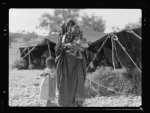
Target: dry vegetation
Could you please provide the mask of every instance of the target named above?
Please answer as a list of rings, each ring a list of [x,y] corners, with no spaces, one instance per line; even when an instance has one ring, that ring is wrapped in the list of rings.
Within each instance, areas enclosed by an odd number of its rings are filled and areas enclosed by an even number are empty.
[[[41,107],[45,106],[46,102],[47,101],[39,99],[38,94],[39,96],[39,88],[41,77],[39,76],[40,70],[15,70],[11,71],[10,69],[9,76],[9,106],[41,106]],[[88,107],[122,107],[126,106],[133,107],[137,107],[141,105],[141,96],[127,95],[118,95],[114,96],[114,95],[107,96],[103,96],[96,94],[98,95],[96,95],[92,97],[87,97],[86,101],[85,101],[84,105]]]
[[[90,107],[139,107],[141,104],[141,98],[140,94],[136,95],[130,91],[134,88],[133,82],[129,81],[123,74],[127,72],[123,69],[114,71],[107,67],[105,68],[100,68],[93,73],[91,73],[87,74],[87,78],[85,86],[86,86],[86,92],[87,98],[85,102],[84,103],[85,106]],[[47,101],[39,99],[38,94],[39,96],[39,89],[41,78],[39,74],[42,70],[23,70],[9,69],[9,106],[45,106],[46,102]],[[11,48],[9,52],[9,64],[11,65],[15,59],[15,52],[17,48]],[[92,80],[96,82],[100,83],[105,86],[113,89],[120,92],[124,93],[124,95],[116,93],[113,91],[107,89],[100,86],[98,89],[97,84],[92,83],[88,80]]]

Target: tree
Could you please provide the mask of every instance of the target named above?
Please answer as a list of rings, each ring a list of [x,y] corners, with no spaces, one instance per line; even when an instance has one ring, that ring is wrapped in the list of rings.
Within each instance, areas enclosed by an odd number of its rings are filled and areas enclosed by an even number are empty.
[[[104,32],[105,28],[105,22],[100,15],[100,17],[94,15],[90,16],[89,16],[86,14],[85,13],[82,17],[81,25],[87,27],[91,28],[95,31],[102,32]]]
[[[43,14],[41,18],[40,19],[40,23],[39,28],[43,28],[51,32],[58,32],[60,29],[60,25],[69,18],[71,18],[75,20],[77,20],[78,16],[79,18],[79,13],[80,9],[58,9],[54,10],[54,11],[53,15],[47,13]]]
[[[80,16],[79,13],[79,11],[82,9],[55,9],[53,15],[47,13],[43,14],[41,18],[40,19],[40,23],[38,27],[39,28],[45,29],[51,32],[58,32],[60,29],[60,25],[62,25],[64,21],[65,21],[70,18],[74,19],[78,24],[83,26],[92,28],[95,31],[104,32],[105,28],[105,21],[101,18],[103,17],[94,16],[96,15],[89,16],[85,14],[82,16],[81,17],[81,21],[78,20]]]
[[[129,29],[133,29],[137,28],[142,27],[142,22],[141,17],[138,22],[134,23],[128,23],[125,27],[124,29],[129,30]]]

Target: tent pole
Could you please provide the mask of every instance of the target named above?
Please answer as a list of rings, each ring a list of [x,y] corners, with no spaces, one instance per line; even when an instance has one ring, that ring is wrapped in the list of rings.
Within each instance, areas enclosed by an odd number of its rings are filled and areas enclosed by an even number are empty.
[[[29,54],[29,68],[31,64],[30,53]],[[28,52],[29,52],[29,48],[28,47]],[[32,67],[31,68],[32,70]]]
[[[34,47],[29,51],[28,52],[24,57],[21,58],[25,58],[29,53],[30,55],[30,51],[31,53],[35,48],[37,46]],[[29,49],[28,48],[28,50],[29,50]]]
[[[47,39],[47,43],[49,52],[49,56],[51,57],[51,54],[50,47]]]
[[[115,72],[115,67],[114,54],[114,45],[113,38],[111,37],[112,49],[112,62],[114,70]]]

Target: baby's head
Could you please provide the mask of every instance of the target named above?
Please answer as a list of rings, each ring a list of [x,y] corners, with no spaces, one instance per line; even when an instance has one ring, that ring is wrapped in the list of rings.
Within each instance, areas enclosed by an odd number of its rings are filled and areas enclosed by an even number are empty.
[[[56,68],[55,67],[55,59],[52,57],[47,57],[46,60],[46,66],[50,69]]]
[[[79,35],[81,31],[80,32],[80,27],[78,25],[74,25],[71,29],[71,33],[78,36]]]
[[[83,36],[82,31],[81,31],[79,26],[78,25],[74,25],[71,29],[71,32],[73,36],[74,34],[74,39],[75,41],[80,40],[81,40]]]

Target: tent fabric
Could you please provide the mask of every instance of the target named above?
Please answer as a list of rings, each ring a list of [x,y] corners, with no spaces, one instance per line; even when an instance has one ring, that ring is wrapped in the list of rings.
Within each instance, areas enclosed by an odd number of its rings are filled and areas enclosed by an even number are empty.
[[[26,44],[20,46],[19,48],[21,53],[21,58],[24,50],[25,52],[27,49],[28,48],[32,48],[36,46],[37,46],[36,49],[38,46],[42,46],[46,45],[47,47],[47,40],[48,42],[49,43],[51,48],[50,49],[54,52],[55,51],[54,48],[56,44],[50,41],[50,40],[46,38],[40,41],[28,44],[24,45]]]
[[[114,33],[118,38],[118,39],[123,46],[124,46],[126,50],[140,68],[141,66],[141,49],[142,43],[141,45],[141,40],[132,33],[129,32],[125,30],[121,31],[116,33]],[[37,42],[33,42],[29,44],[23,45],[21,45],[19,49],[20,49],[21,57],[22,57],[28,52],[28,48],[31,49],[34,47],[36,49],[31,52],[31,61],[35,60],[34,59],[34,58],[38,58],[42,56],[44,54],[46,54],[47,57],[49,55],[48,51],[47,42],[47,40],[50,46],[52,56],[55,58],[55,46],[57,42],[58,38],[58,37],[53,40],[50,39],[54,39],[54,35],[53,37],[48,37],[44,39]],[[95,55],[102,44],[109,35],[109,33],[103,33],[92,31],[91,29],[87,28],[81,27],[81,31],[82,30],[85,37],[89,42],[88,38],[90,39],[92,43],[90,45],[89,43],[88,52],[88,58],[87,65],[94,57],[94,53]],[[112,65],[112,46],[111,41],[112,40],[108,39],[105,44],[101,51],[98,54],[94,62],[95,62],[95,66],[101,65],[100,64],[103,59],[105,59],[109,65]],[[119,68],[120,67],[118,63],[117,56],[120,56],[118,57],[122,64],[123,65],[130,68],[133,67],[134,67],[134,65],[123,50],[117,42],[115,40],[115,45],[117,50],[115,54],[116,66],[117,64]],[[132,31],[138,35],[138,36],[142,37],[141,28],[132,29]],[[27,57],[23,58],[27,61],[28,61],[28,54]],[[45,52],[46,51],[48,52]]]
[[[124,46],[126,50],[132,58],[137,65],[140,66],[141,64],[140,65],[141,59],[141,39],[140,39],[133,34],[125,30],[121,31],[117,33],[113,33],[118,37],[119,42]],[[120,62],[126,67],[131,68],[135,67],[134,65],[128,57],[124,51],[118,44],[115,40],[116,49],[117,51],[117,55],[116,54],[115,52],[115,60],[117,60],[117,56],[118,55]],[[102,56],[104,55],[108,62],[112,64],[112,46],[111,41],[112,40],[108,39],[105,44],[103,48],[103,50],[101,50],[101,51],[98,55],[95,62],[99,61],[100,62],[102,60],[101,57]],[[95,53],[97,53],[98,49],[99,49],[103,42],[107,37],[110,34],[108,34],[106,35],[100,39],[90,44],[88,49],[90,50],[88,51],[91,51]],[[132,29],[132,31],[141,37],[141,28],[135,28],[137,29]]]
[[[130,33],[126,31],[123,31],[115,34],[117,35],[118,39],[122,45],[125,49],[128,54],[129,54],[132,59],[138,66],[139,68],[141,64],[140,65],[141,59],[141,39],[140,39],[131,33]],[[117,53],[120,60],[123,65],[131,69],[132,68],[136,67],[135,66],[132,62],[131,60],[120,46],[116,41],[115,44],[117,49]],[[133,29],[133,33],[134,32],[141,37],[141,31],[138,27],[138,29]]]
[[[30,57],[32,65],[33,64],[37,67],[41,68],[43,67],[44,69],[45,63],[45,57],[48,57],[49,55],[48,45],[46,44],[49,44],[50,48],[50,50],[52,57],[56,58],[55,57],[55,46],[56,44],[48,39],[46,38],[44,38],[44,39],[37,42],[31,43],[27,46],[28,45],[24,45],[20,46],[20,54],[21,52],[20,57],[22,57],[29,65],[29,56],[28,54],[25,58],[24,56],[28,53],[28,49],[29,51],[34,47],[35,49],[34,50],[30,52]]]

